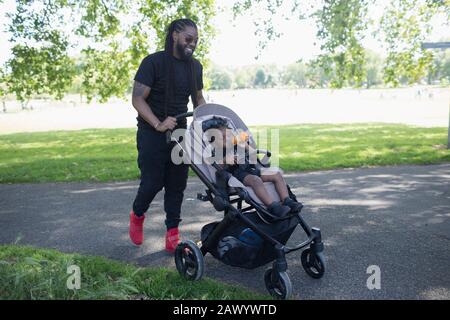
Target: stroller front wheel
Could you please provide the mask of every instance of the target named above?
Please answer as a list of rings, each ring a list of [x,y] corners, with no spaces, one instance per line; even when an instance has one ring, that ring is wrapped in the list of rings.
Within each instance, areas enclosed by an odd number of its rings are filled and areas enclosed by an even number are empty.
[[[292,293],[292,284],[288,275],[286,272],[276,272],[273,268],[269,268],[264,275],[265,284],[267,289],[271,295],[275,298],[280,300],[284,300],[289,299]]]
[[[177,270],[186,279],[195,281],[200,280],[203,274],[204,270],[204,261],[202,252],[194,242],[190,240],[185,241],[181,241],[176,248],[174,257]]]
[[[309,248],[303,251],[301,255],[301,262],[304,269],[307,274],[313,278],[317,279],[321,278],[324,274],[325,270],[325,264],[323,254],[322,252],[315,253]]]

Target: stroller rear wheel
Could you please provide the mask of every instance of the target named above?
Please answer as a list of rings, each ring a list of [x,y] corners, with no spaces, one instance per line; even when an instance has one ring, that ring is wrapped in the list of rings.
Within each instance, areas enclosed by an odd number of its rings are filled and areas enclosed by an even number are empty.
[[[190,240],[180,242],[176,248],[174,257],[177,270],[183,277],[189,280],[200,280],[203,274],[204,270],[204,265],[203,254],[195,243]]]
[[[321,278],[324,274],[325,270],[325,264],[323,254],[322,252],[315,253],[309,248],[303,251],[301,255],[301,262],[303,267],[307,274],[313,278],[317,279]]]
[[[272,296],[277,299],[284,300],[289,299],[292,293],[292,284],[288,275],[286,272],[276,272],[273,268],[269,268],[264,275],[265,284],[267,289]]]

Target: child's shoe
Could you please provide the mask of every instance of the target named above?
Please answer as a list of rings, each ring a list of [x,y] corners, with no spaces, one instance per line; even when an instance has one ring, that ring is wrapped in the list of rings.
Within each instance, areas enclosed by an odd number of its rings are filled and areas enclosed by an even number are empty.
[[[288,206],[291,210],[293,212],[300,212],[303,206],[301,203],[295,201],[289,197],[288,197],[283,201],[283,205]]]
[[[268,209],[271,214],[281,218],[282,217],[283,217],[291,211],[290,207],[280,204],[280,202],[275,201],[270,205],[269,204]]]

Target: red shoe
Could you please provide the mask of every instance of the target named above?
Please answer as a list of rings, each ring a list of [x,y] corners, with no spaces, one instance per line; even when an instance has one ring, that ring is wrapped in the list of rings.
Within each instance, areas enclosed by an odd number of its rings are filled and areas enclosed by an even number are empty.
[[[145,218],[145,214],[144,214],[140,217],[136,216],[133,211],[134,210],[131,210],[130,215],[129,234],[130,238],[134,244],[139,245],[143,244],[143,225]]]
[[[180,241],[179,236],[179,231],[177,227],[176,227],[168,230],[166,234],[166,251],[170,253],[174,253],[177,246]]]

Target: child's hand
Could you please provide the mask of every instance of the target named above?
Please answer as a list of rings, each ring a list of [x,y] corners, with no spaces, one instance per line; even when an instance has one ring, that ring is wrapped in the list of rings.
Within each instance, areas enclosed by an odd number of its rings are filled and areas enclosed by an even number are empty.
[[[246,132],[240,132],[239,135],[234,136],[233,139],[233,144],[235,145],[240,143],[244,143],[248,141],[249,139],[249,134]]]

